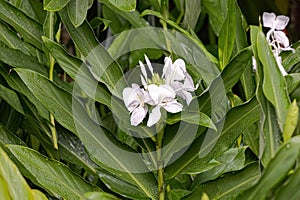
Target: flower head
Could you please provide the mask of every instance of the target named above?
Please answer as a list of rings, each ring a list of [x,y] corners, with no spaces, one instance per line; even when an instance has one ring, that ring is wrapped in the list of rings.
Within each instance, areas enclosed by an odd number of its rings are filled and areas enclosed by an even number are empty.
[[[263,26],[266,27],[271,28],[271,30],[284,30],[287,25],[289,21],[289,17],[282,15],[277,16],[273,13],[264,12],[263,15]]]
[[[289,40],[285,33],[281,30],[284,30],[287,25],[290,19],[286,16],[281,15],[277,16],[273,13],[269,13],[265,12],[263,14],[263,26],[266,27],[270,28],[270,29],[267,33],[266,37],[269,44],[272,48],[272,50],[278,66],[283,76],[287,75],[287,73],[282,65],[282,60],[280,54],[283,51],[293,51],[294,53],[294,49],[289,46]]]
[[[154,72],[151,64],[147,56],[145,54],[145,58],[147,65],[147,69],[141,61],[138,61],[141,69],[141,80],[143,87],[140,87],[136,84],[132,84],[132,87],[126,87],[123,91],[123,97],[125,105],[131,114],[131,118],[130,120],[132,125],[136,126],[141,123],[148,113],[148,107],[150,107],[151,111],[148,119],[147,126],[151,126],[157,123],[161,117],[161,108],[171,113],[181,112],[183,107],[176,99],[177,95],[184,99],[189,104],[192,99],[192,94],[189,92],[193,92],[196,88],[191,77],[186,70],[185,63],[182,59],[177,59],[173,64],[170,57],[165,58],[165,63],[162,76]],[[149,78],[147,71],[150,71],[151,75]]]

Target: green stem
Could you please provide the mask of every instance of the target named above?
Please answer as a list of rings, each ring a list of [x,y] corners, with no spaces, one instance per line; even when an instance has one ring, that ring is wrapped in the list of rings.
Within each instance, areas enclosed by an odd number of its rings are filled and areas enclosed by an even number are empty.
[[[164,129],[162,129],[157,135],[157,142],[156,146],[157,154],[157,165],[158,169],[157,173],[158,177],[158,200],[164,200],[165,198],[165,191],[164,174],[164,164],[162,158],[162,144],[164,133]]]
[[[57,132],[56,133],[55,122],[54,114],[50,113],[50,121],[51,125],[50,128],[52,136],[53,144],[54,148],[57,149],[58,149]],[[48,14],[49,16],[48,29],[47,33],[50,35],[46,35],[52,40],[54,40],[54,12],[49,12]],[[49,80],[52,81],[53,81],[53,77],[55,61],[53,57],[49,53]]]
[[[53,145],[55,149],[58,149],[57,132],[56,133],[55,123],[55,119],[52,113],[50,113],[50,122],[52,126],[50,128],[52,135]],[[50,62],[49,76],[49,80],[52,81],[53,81],[53,74],[55,61],[53,57],[51,55],[49,56]]]

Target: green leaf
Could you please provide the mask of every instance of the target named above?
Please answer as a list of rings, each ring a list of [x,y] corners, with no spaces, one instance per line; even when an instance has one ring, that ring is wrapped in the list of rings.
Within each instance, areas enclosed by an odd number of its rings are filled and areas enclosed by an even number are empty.
[[[224,69],[225,67],[228,63],[231,57],[235,41],[236,29],[236,23],[235,4],[235,0],[228,0],[227,3],[227,15],[220,31],[218,43],[218,51],[221,69]]]
[[[248,62],[250,62],[251,54],[251,48],[246,48],[239,52],[230,62],[225,68],[222,72],[210,85],[197,99],[199,103],[199,110],[204,113],[208,115],[215,112],[222,105],[221,103],[225,96],[227,92],[229,92],[232,87],[238,82],[246,67]],[[212,103],[213,101],[213,105],[211,105]]]
[[[164,18],[161,13],[156,11],[150,10],[144,10],[142,14],[141,12],[141,16],[149,15],[153,15],[157,17],[162,20],[163,20],[168,24],[176,29],[180,32],[182,33],[192,41],[193,41],[195,45],[196,45],[200,48],[202,53],[206,56],[208,57],[211,62],[216,63],[217,61],[217,59],[208,51],[207,50],[204,45],[199,39],[200,38],[195,37],[195,35],[189,33],[189,32],[182,28],[177,24],[174,21]]]
[[[44,9],[48,11],[58,11],[65,7],[70,1],[71,0],[44,0]]]
[[[38,72],[44,75],[47,75],[47,71],[45,67],[40,63],[39,63],[37,58],[32,56],[27,55],[22,52],[19,50],[9,48],[0,46],[0,60],[5,63],[13,67],[20,68],[30,68],[30,69]]]
[[[86,19],[88,8],[89,10],[89,0],[71,0],[67,6],[68,14],[73,25],[76,27],[80,26],[84,21]]]
[[[9,73],[4,69],[1,66],[0,68],[1,68],[0,72],[1,74],[5,79],[10,87],[14,90],[26,96],[34,105],[37,109],[40,115],[41,116],[45,119],[48,120],[49,118],[49,114],[47,110],[45,108],[36,98],[31,92],[28,88],[16,73]]]
[[[182,113],[171,115],[168,117],[166,122],[171,125],[181,121],[185,121],[185,122],[210,128],[216,131],[217,130],[216,127],[213,122],[208,116],[203,113],[199,112],[186,111],[182,111]]]
[[[208,13],[209,17],[209,22],[213,29],[216,35],[219,36],[220,31],[226,17],[226,5],[227,1],[219,0],[203,0],[202,2],[206,12]]]
[[[272,104],[275,108],[276,113],[280,129],[283,133],[283,127],[287,114],[287,110],[289,106],[290,102],[288,94],[286,90],[286,84],[285,80],[280,71],[278,67],[275,59],[267,41],[264,34],[260,31],[257,36],[257,46],[258,56],[262,64],[263,68],[264,75],[263,84],[263,92],[266,97]]]
[[[290,51],[285,53],[288,53],[288,55],[282,58],[282,64],[286,69],[290,69],[295,65],[300,62],[300,56],[299,58],[300,48],[300,42],[298,41],[297,43],[293,44],[294,49],[295,47],[295,52]]]
[[[28,178],[30,178],[34,183],[39,185],[57,197],[61,197],[67,199],[77,199],[82,198],[83,200],[83,196],[86,192],[95,191],[101,191],[100,188],[90,184],[74,173],[66,166],[64,164],[54,160],[51,160],[34,150],[26,147],[15,145],[8,145],[7,148],[17,160],[27,171],[30,174]]]
[[[26,146],[26,145],[21,139],[16,136],[11,132],[2,124],[0,124],[0,147],[3,147],[8,144],[16,144]]]
[[[199,16],[200,16],[201,10],[201,1],[195,0],[188,0],[190,1],[185,1],[185,9],[183,23],[184,24],[188,26],[188,28],[194,30],[197,24]]]
[[[121,145],[112,137],[106,134],[102,128],[91,119],[87,112],[76,98],[72,98],[70,94],[63,91],[46,78],[35,72],[23,69],[17,69],[16,71],[28,87],[47,109],[53,114],[55,118],[61,125],[78,135],[78,136],[85,146],[91,157],[94,162],[113,174],[121,174],[122,178],[138,187],[147,196],[154,199],[156,195],[156,181],[151,173],[132,173],[132,171],[145,172],[149,172],[138,153],[131,154],[127,152],[132,150]],[[134,162],[132,160],[134,156]]]
[[[296,171],[291,174],[285,184],[276,191],[275,198],[277,200],[285,200],[287,199],[292,200],[296,200],[299,198],[300,194],[299,188],[300,180],[299,178],[300,174],[300,168],[298,167]]]
[[[126,84],[121,68],[113,59],[104,47],[99,43],[94,34],[91,28],[87,22],[84,22],[80,27],[76,28],[73,26],[67,14],[65,9],[59,12],[59,13],[64,23],[65,23],[66,27],[72,38],[76,46],[82,54],[89,66],[90,71],[96,79],[102,82],[107,86],[111,93],[116,96],[121,98],[123,89]]]
[[[207,182],[202,185],[200,185],[194,190],[192,194],[184,199],[189,200],[198,200],[201,195],[205,192],[208,195],[209,199],[237,199],[238,194],[244,191],[254,185],[258,180],[260,176],[259,167],[257,163],[255,163],[248,166],[242,170],[238,172],[234,173],[228,173],[223,175],[222,177],[212,181]]]
[[[289,74],[286,76],[285,77],[287,82],[287,86],[288,88],[289,94],[293,92],[300,84],[300,73],[292,73],[294,74]]]
[[[13,27],[24,39],[27,42],[34,45],[38,49],[42,50],[42,46],[41,37],[43,34],[42,27],[38,23],[27,16],[22,12],[5,1],[0,1],[0,19],[4,21]]]
[[[31,190],[27,183],[15,164],[9,159],[9,157],[1,147],[0,148],[0,198],[3,199],[7,200],[22,199],[45,200],[47,199],[45,195],[40,192],[36,190]]]
[[[275,155],[276,151],[280,144],[280,139],[281,135],[279,129],[276,117],[275,109],[272,105],[267,99],[263,91],[264,77],[263,67],[260,61],[259,57],[258,44],[257,40],[259,32],[261,31],[259,27],[251,26],[250,32],[252,47],[253,45],[253,51],[255,58],[257,62],[257,68],[256,72],[258,82],[257,85],[256,96],[260,105],[261,109],[261,120],[259,132],[259,139],[259,156],[261,159],[263,166],[267,166],[269,162]],[[277,64],[275,67],[277,68]]]
[[[187,190],[181,189],[170,189],[172,190],[168,192],[168,196],[169,200],[179,200],[184,199],[182,198],[190,194],[192,192]]]
[[[17,8],[23,12],[28,16],[38,22],[38,19],[35,12],[34,11],[33,6],[31,4],[30,0],[12,0],[8,1],[8,2],[13,5]]]
[[[290,105],[288,109],[287,117],[285,121],[283,135],[283,140],[286,141],[292,137],[293,133],[295,130],[297,126],[298,120],[299,110],[296,99],[294,99],[294,100]]]
[[[97,28],[98,27],[102,24],[104,24],[104,28],[101,30],[103,31],[107,29],[112,21],[104,18],[96,17],[92,19],[89,23],[93,29]]]
[[[147,198],[143,192],[138,188],[130,183],[127,182],[120,179],[119,177],[111,175],[110,173],[105,172],[99,172],[99,176],[101,180],[104,183],[113,191],[126,197],[130,197],[134,199],[140,199]]]
[[[86,200],[101,200],[99,199],[104,200],[118,200],[120,199],[111,194],[103,192],[89,192],[84,195],[84,196]]]
[[[97,166],[90,158],[82,143],[75,135],[70,133],[66,131],[63,132],[58,134],[59,152],[62,159],[69,162],[82,167],[88,171],[92,174],[96,175],[96,170]]]
[[[87,70],[87,66],[80,60],[79,59],[68,54],[67,53],[63,47],[57,43],[56,43],[45,37],[42,37],[43,40],[46,47],[62,68],[71,78],[75,80],[76,76],[79,72],[81,69],[81,73],[83,77],[84,75],[83,84],[85,87],[85,91],[89,97],[90,97],[101,103],[108,106],[109,107],[111,107],[111,95],[105,90],[102,87],[98,86],[97,87],[95,92],[93,96],[94,88],[94,86],[90,83],[93,83],[90,72]]]
[[[0,85],[0,97],[3,99],[11,106],[20,113],[23,114],[24,114],[23,108],[19,99],[16,93],[12,90],[3,86],[4,85]]]
[[[30,55],[30,51],[29,50],[23,41],[18,37],[16,33],[10,30],[8,26],[0,21],[0,41],[4,43],[10,48],[14,49],[18,49],[19,50],[25,54]]]
[[[241,196],[237,199],[260,200],[265,199],[273,187],[285,179],[288,173],[293,167],[296,161],[299,156],[300,146],[300,136],[295,136],[280,146],[274,158],[270,162],[265,170],[263,175],[257,184],[252,188],[248,190]]]
[[[136,0],[121,0],[123,1],[117,0],[100,0],[101,2],[106,3],[108,2],[118,9],[119,9],[126,12],[130,12],[135,10],[136,6]]]
[[[219,177],[223,174],[230,172],[241,170],[249,164],[246,159],[246,153],[247,147],[244,147],[240,148],[231,148],[218,156],[212,160],[207,164],[211,164],[209,163],[216,164],[215,166],[208,170],[201,173],[194,177],[194,180],[192,188],[194,188],[202,183],[206,182],[207,181],[213,180]],[[189,173],[200,173],[197,171],[192,171],[190,172],[186,172]],[[200,167],[204,166],[202,165],[203,166],[198,166]]]
[[[221,153],[229,148],[236,140],[241,133],[246,128],[250,125],[259,120],[259,106],[256,100],[254,99],[249,102],[243,105],[235,107],[228,112],[225,118],[225,123],[223,120],[216,124],[218,132],[209,131],[205,134],[200,135],[190,146],[188,150],[179,158],[173,163],[166,168],[165,173],[166,179],[170,179],[174,177],[180,173],[184,173],[193,169],[199,169],[199,166],[205,165],[214,158]]]

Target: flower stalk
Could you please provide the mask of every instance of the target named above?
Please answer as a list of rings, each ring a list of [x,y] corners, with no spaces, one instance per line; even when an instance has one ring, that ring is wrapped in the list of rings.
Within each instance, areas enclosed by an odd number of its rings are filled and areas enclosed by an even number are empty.
[[[164,163],[162,157],[163,159],[162,152],[162,146],[164,131],[164,129],[162,129],[162,130],[158,132],[157,137],[156,151],[157,153],[157,165],[158,187],[158,199],[160,200],[164,200],[165,198],[165,191],[164,174]]]
[[[47,14],[47,19],[45,22],[47,29],[44,30],[45,33],[48,38],[49,36],[49,39],[54,40],[54,29],[55,13],[51,11],[50,10]],[[50,120],[50,130],[52,135],[53,147],[56,149],[58,149],[57,132],[56,133],[55,123],[55,119],[53,114],[51,112],[49,116]],[[54,70],[55,60],[49,52],[49,80],[52,81],[53,81],[53,76]]]

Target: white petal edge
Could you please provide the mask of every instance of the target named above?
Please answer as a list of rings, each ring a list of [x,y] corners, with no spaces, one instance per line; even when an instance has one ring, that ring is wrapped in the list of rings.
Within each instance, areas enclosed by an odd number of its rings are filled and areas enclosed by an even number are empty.
[[[288,47],[289,45],[289,40],[287,36],[286,36],[284,32],[280,31],[274,31],[274,36],[275,40],[284,46],[284,48]]]
[[[130,122],[131,120],[131,125],[136,126],[140,124],[142,122],[146,115],[147,111],[148,110],[144,108],[140,106],[138,107],[132,112]]]
[[[147,121],[147,126],[150,127],[158,122],[161,117],[161,113],[160,109],[161,107],[159,106],[157,106],[153,108],[149,116],[148,123]]]
[[[182,107],[183,107],[180,103],[175,100],[171,101],[173,102],[169,102],[161,106],[165,109],[165,110],[171,113],[175,113],[180,112],[182,111]]]
[[[153,74],[153,68],[150,61],[146,55],[144,55],[147,65],[153,77],[154,72]]]

